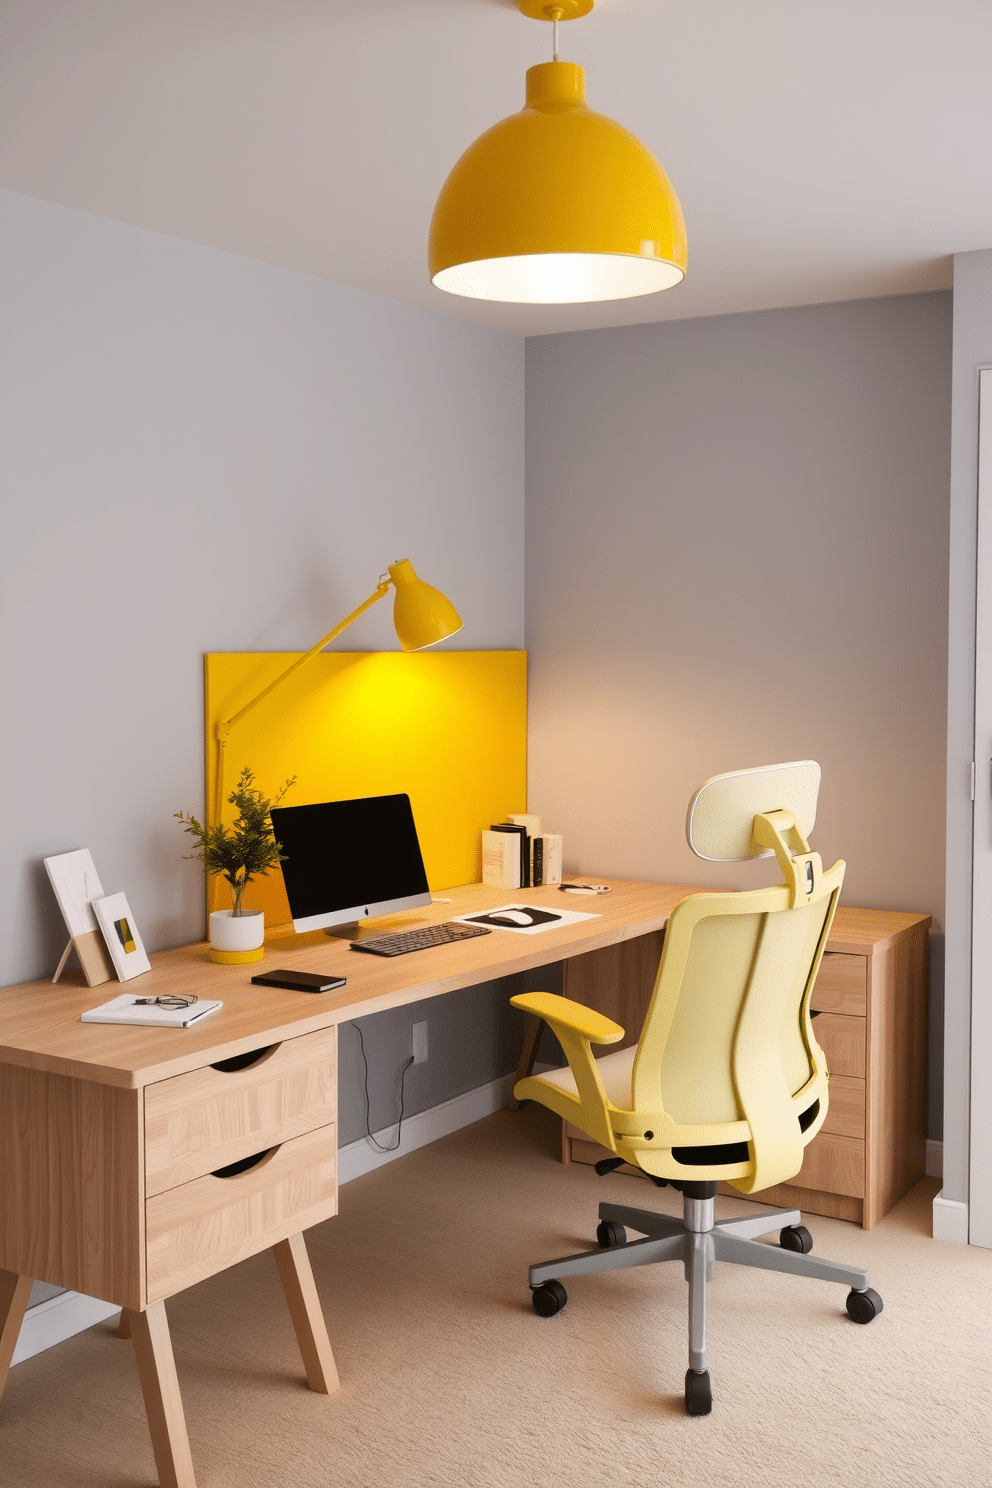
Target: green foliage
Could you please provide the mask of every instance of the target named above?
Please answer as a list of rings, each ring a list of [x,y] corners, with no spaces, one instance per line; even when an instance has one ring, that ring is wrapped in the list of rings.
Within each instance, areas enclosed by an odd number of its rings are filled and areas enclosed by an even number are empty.
[[[266,875],[272,867],[284,860],[280,844],[275,840],[269,812],[295,783],[296,777],[289,778],[272,799],[265,798],[255,783],[254,772],[246,765],[228,800],[238,811],[233,825],[205,826],[192,815],[180,812],[174,814],[185,830],[199,842],[199,850],[187,855],[190,859],[201,861],[208,874],[223,876],[232,889],[234,915],[242,914],[244,889],[253,877]]]

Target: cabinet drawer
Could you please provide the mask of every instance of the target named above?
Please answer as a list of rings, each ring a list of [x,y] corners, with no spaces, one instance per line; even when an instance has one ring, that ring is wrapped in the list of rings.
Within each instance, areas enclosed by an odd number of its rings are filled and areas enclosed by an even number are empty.
[[[826,952],[823,956],[811,996],[811,1008],[815,1011],[861,1016],[867,1016],[867,958],[858,955]]]
[[[821,1132],[856,1138],[864,1140],[866,1128],[866,1086],[864,1080],[838,1074],[832,1076],[829,1082],[828,1110]]]
[[[336,1061],[337,1031],[334,1027],[275,1044],[246,1067],[232,1070],[210,1066],[151,1085],[145,1091],[145,1154],[146,1194],[152,1196],[309,1131],[336,1122]]]
[[[146,1201],[146,1285],[148,1302],[157,1301],[337,1213],[336,1128],[332,1124],[296,1138],[269,1151],[250,1169],[231,1176],[206,1175],[150,1198]]]
[[[828,1013],[821,1013],[813,1019],[813,1034],[826,1055],[827,1067],[832,1075],[844,1075],[864,1080],[866,1071],[866,1019],[857,1017]]]
[[[859,1198],[863,1198],[865,1190],[865,1144],[863,1140],[829,1133],[822,1130],[807,1148],[800,1173],[789,1181],[791,1185]]]

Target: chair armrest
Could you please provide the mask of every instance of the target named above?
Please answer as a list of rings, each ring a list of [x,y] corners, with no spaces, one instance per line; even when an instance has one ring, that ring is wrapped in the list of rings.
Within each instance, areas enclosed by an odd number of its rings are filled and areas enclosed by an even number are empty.
[[[517,995],[510,998],[511,1005],[541,1017],[558,1033],[560,1029],[599,1045],[613,1044],[623,1038],[625,1030],[609,1018],[572,1000],[554,994],[538,992]]]
[[[513,1091],[518,1099],[535,1098],[566,1118],[575,1122],[594,1140],[615,1152],[616,1144],[610,1124],[608,1099],[592,1053],[592,1044],[615,1044],[625,1036],[623,1028],[605,1016],[578,1003],[554,994],[538,992],[511,997],[511,1004],[544,1019],[558,1038],[575,1080],[578,1099],[536,1077],[518,1082]]]

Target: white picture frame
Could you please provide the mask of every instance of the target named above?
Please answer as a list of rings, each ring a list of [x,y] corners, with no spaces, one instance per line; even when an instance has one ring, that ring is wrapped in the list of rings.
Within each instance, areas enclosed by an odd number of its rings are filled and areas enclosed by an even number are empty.
[[[99,898],[93,902],[93,909],[114,967],[120,981],[125,982],[150,970],[150,964],[125,895],[121,892]]]
[[[87,848],[44,858],[45,867],[70,935],[74,939],[100,929],[92,907],[93,901],[105,896],[92,856]]]

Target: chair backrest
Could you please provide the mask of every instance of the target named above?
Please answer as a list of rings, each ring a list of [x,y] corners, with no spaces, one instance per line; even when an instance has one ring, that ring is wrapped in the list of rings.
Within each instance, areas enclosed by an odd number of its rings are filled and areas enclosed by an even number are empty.
[[[811,761],[718,777],[699,788],[690,805],[686,829],[690,844],[699,855],[726,861],[775,853],[784,872],[782,885],[739,893],[700,893],[681,902],[670,917],[657,979],[632,1068],[633,1110],[665,1114],[682,1128],[712,1128],[714,1144],[720,1145],[719,1128],[746,1121],[750,1129],[748,1170],[729,1179],[745,1193],[784,1181],[798,1173],[805,1143],[796,1103],[804,1090],[821,1089],[825,1111],[825,1066],[812,1029],[808,1004],[843,880],[843,861],[826,872],[805,838],[815,816],[819,768]],[[689,1149],[703,1151],[705,1139]]]

